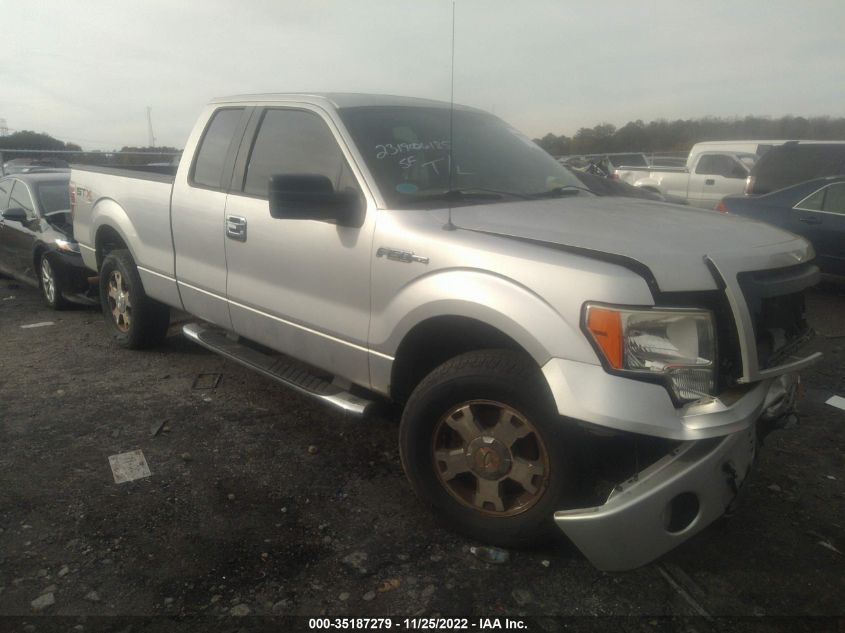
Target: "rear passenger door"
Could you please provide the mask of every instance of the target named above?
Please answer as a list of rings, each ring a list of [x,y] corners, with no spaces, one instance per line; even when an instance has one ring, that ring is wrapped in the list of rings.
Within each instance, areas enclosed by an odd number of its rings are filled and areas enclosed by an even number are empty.
[[[231,182],[236,154],[251,110],[243,107],[221,107],[212,113],[195,152],[193,161],[187,173],[180,171],[174,184],[171,206],[171,221],[175,252],[175,268],[179,291],[185,310],[206,320],[227,328],[232,328],[226,296],[226,264],[224,239],[224,215],[227,193]]]
[[[326,221],[270,217],[268,198],[268,183],[272,175],[315,174],[327,177],[336,190],[366,191],[352,171],[351,160],[332,119],[320,109],[305,104],[294,107],[267,107],[256,112],[247,131],[237,163],[235,176],[226,207],[226,221],[232,232],[226,240],[227,289],[233,328],[238,334],[360,384],[369,384],[367,341],[370,313],[370,275],[372,242],[374,230],[374,206],[370,200],[363,225],[358,229]]]
[[[812,242],[817,254],[817,260],[823,272],[838,275],[845,275],[845,182],[837,182],[821,188],[798,203],[792,211],[792,231],[805,237]]]
[[[712,210],[725,195],[739,193],[743,190],[748,171],[737,159],[730,155],[715,153],[711,154],[702,154],[690,177],[689,189],[690,193],[689,203],[696,206]]]

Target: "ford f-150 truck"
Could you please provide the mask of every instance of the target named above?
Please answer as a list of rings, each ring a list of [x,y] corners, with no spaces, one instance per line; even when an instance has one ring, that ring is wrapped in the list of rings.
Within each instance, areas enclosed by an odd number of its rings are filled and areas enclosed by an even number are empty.
[[[752,468],[760,435],[793,416],[799,372],[819,357],[801,352],[810,332],[804,317],[803,291],[819,278],[811,245],[795,235],[749,220],[646,200],[595,196],[544,151],[504,122],[480,110],[427,100],[354,94],[292,94],[227,97],[210,102],[199,118],[175,174],[74,166],[71,181],[75,233],[87,265],[99,273],[102,307],[109,328],[119,344],[130,349],[154,345],[165,338],[172,308],[198,317],[182,329],[190,340],[352,415],[364,415],[377,398],[403,404],[399,436],[402,465],[415,491],[447,524],[474,538],[501,545],[523,545],[562,531],[599,569],[622,570],[645,564],[687,539],[726,512]]]

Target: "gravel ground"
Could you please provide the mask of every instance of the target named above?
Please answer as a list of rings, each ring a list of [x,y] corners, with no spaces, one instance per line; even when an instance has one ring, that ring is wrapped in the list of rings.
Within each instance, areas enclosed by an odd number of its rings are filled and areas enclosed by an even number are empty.
[[[835,618],[845,616],[845,413],[823,402],[834,393],[845,396],[845,295],[835,288],[813,292],[809,308],[820,335],[812,345],[825,352],[825,361],[806,374],[801,427],[769,436],[743,503],[731,518],[721,520],[657,562],[629,573],[609,574],[597,571],[566,541],[530,551],[513,551],[505,565],[490,565],[470,554],[472,543],[439,527],[410,491],[397,457],[397,413],[387,408],[365,421],[348,419],[183,340],[174,326],[164,347],[148,352],[127,352],[112,345],[98,311],[83,307],[55,314],[42,306],[37,291],[0,278],[0,630],[90,630],[96,623],[123,631],[192,626],[233,626],[234,616],[425,616],[458,614],[530,616],[534,630],[553,630],[576,623],[604,630],[658,631],[682,620],[685,630],[744,630],[762,626],[794,630],[838,630]],[[120,485],[114,483],[108,456],[142,449],[152,476]],[[199,390],[198,374],[221,374],[218,386]],[[545,616],[621,616],[609,619],[546,620]],[[272,630],[279,620],[249,618],[241,621]],[[25,329],[20,326],[48,321],[53,325]]]

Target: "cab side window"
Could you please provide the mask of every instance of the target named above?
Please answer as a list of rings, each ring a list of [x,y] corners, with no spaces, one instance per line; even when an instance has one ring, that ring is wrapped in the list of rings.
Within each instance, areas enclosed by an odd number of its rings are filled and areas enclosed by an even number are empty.
[[[235,132],[240,124],[244,112],[244,108],[228,108],[219,110],[215,113],[206,129],[198,149],[191,177],[192,184],[213,189],[227,189],[228,183],[223,182],[226,176],[223,172]]]
[[[25,210],[28,218],[33,220],[36,216],[32,198],[28,190],[24,184],[16,180],[12,189],[8,208],[21,208]]]
[[[729,178],[746,178],[747,172],[743,166],[730,156],[717,154],[703,155],[696,166],[695,173],[703,175],[717,175]]]
[[[268,109],[264,113],[249,155],[242,188],[245,194],[267,198],[270,177],[274,175],[305,174],[315,174],[328,177],[336,191],[357,186],[339,146],[325,122],[316,114],[302,110],[286,109]]]
[[[714,160],[714,155],[705,155],[700,158],[695,170],[696,174],[707,175],[712,175],[716,174]]]

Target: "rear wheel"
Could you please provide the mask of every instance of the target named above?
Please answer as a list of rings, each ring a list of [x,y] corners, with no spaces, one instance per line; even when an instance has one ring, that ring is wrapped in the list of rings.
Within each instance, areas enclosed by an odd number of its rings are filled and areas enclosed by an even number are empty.
[[[39,281],[42,292],[42,296],[47,306],[55,310],[61,310],[67,307],[68,303],[63,296],[63,286],[61,278],[56,269],[54,260],[47,252],[41,255],[39,266]]]
[[[130,349],[140,349],[154,346],[162,342],[166,335],[169,325],[169,308],[150,298],[145,294],[137,268],[129,252],[122,249],[110,252],[103,262],[100,272],[100,298],[105,319],[109,326],[116,341],[123,347]]]
[[[554,512],[564,508],[573,498],[576,490],[571,436],[565,423],[557,414],[541,373],[531,359],[510,350],[489,350],[463,354],[443,364],[422,381],[410,398],[404,412],[400,429],[400,450],[405,471],[415,490],[447,525],[478,540],[498,545],[517,546],[532,544],[557,534],[553,519]]]

